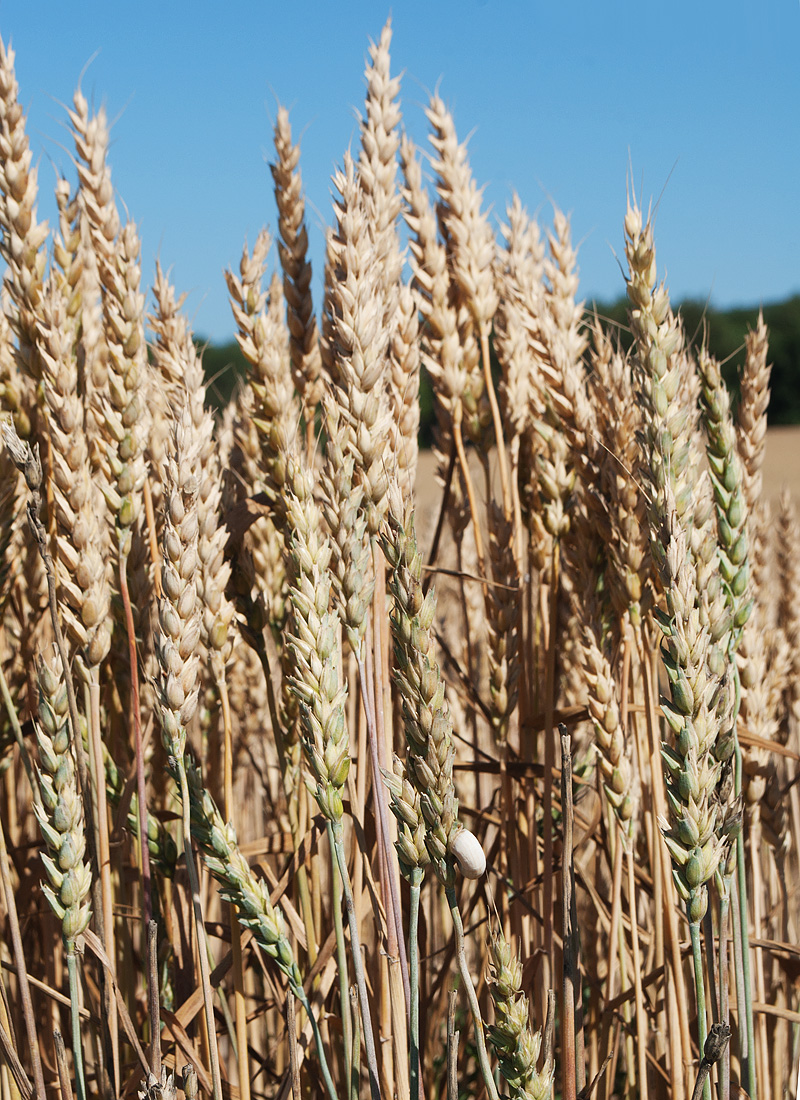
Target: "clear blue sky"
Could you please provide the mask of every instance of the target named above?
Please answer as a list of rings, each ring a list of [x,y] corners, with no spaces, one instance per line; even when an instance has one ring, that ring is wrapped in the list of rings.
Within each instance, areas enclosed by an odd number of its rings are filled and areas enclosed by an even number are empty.
[[[585,298],[614,298],[624,290],[619,265],[629,159],[644,199],[661,197],[656,229],[660,271],[665,267],[673,297],[697,296],[722,306],[774,300],[800,289],[800,8],[799,0],[711,0],[543,2],[535,0],[394,0],[392,60],[395,71],[403,71],[402,104],[405,125],[419,146],[427,142],[422,106],[435,86],[453,111],[460,137],[470,135],[470,163],[497,218],[515,186],[527,207],[548,222],[551,198],[572,215],[573,233],[580,242],[581,292]],[[63,108],[89,58],[82,89],[115,120],[110,158],[117,194],[141,228],[145,278],[150,281],[156,254],[172,271],[178,290],[190,290],[189,307],[197,332],[217,340],[230,337],[234,328],[225,293],[222,268],[238,263],[243,240],[276,221],[269,171],[272,125],[278,99],[289,107],[295,135],[302,135],[302,166],[307,193],[316,288],[319,293],[324,224],[331,220],[330,174],[358,135],[355,112],[363,106],[363,69],[369,37],[376,38],[391,8],[367,0],[252,2],[82,0],[77,4],[40,0],[0,0],[0,35],[16,50],[18,78],[40,176],[40,215],[52,219],[55,170],[71,173]]]

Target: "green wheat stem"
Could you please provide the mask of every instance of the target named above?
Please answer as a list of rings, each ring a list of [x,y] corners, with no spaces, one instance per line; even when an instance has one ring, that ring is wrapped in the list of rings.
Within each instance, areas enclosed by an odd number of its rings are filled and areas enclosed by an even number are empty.
[[[410,889],[409,934],[408,941],[410,998],[410,1064],[409,1068],[410,1100],[419,1100],[420,1090],[419,1009],[419,961],[418,936],[420,893],[424,872],[418,867],[411,872]]]
[[[198,956],[200,967],[204,1006],[208,1034],[212,1081],[212,1091],[214,1100],[222,1100],[222,1086],[214,1014],[211,993],[209,964],[205,949],[205,931],[198,876],[192,848],[191,831],[191,808],[190,795],[185,763],[185,758],[173,758],[178,776],[181,797],[184,849],[191,890],[198,945]]]
[[[349,1008],[353,1023],[353,1029],[352,1048],[350,1060],[351,1067],[350,1086],[350,1100],[359,1100],[361,1035],[360,1020],[358,1010],[358,998],[355,990],[349,989]]]
[[[70,1001],[72,1041],[77,1095],[77,1100],[86,1100],[86,1088],[85,1084],[80,1026],[80,997],[78,965],[78,959],[73,943],[66,953],[67,957],[68,977]]]
[[[351,949],[363,1025],[364,1041],[367,1056],[372,1100],[380,1100],[380,1093],[377,1062],[368,996],[357,923],[343,840],[343,833],[341,821],[333,821],[331,825],[334,841],[334,846],[341,876],[351,940]]]
[[[354,1045],[353,1032],[353,1021],[350,1010],[349,973],[342,915],[342,882],[335,850],[335,843],[332,823],[328,821],[327,826],[333,883],[333,910],[342,1019],[342,1033],[345,1067],[345,1080],[350,1082],[354,1067],[351,1060]]]
[[[700,922],[689,921],[691,939],[697,1010],[698,1010],[698,1043],[701,1057],[704,1050],[707,1034],[706,1002],[700,927]],[[704,1100],[711,1100],[711,1093],[710,1084],[707,1077],[703,1089]]]
[[[720,986],[720,1009],[719,1020],[722,1025],[729,1025],[729,976],[728,953],[728,927],[729,923],[731,876],[726,876],[723,881],[719,912],[719,964]],[[719,1074],[719,1086],[720,1100],[730,1100],[730,1046],[728,1045],[722,1055]]]
[[[330,1100],[339,1100],[329,1068],[320,1030],[306,993],[302,985],[290,982],[291,987],[295,995],[305,1011],[310,1023],[316,1051],[325,1086]]]
[[[485,1040],[484,1026],[479,1004],[466,959],[464,930],[454,886],[446,886],[445,891],[453,922],[455,935],[457,964],[467,995],[473,1020],[479,1065],[490,1100],[500,1100],[495,1082]]]

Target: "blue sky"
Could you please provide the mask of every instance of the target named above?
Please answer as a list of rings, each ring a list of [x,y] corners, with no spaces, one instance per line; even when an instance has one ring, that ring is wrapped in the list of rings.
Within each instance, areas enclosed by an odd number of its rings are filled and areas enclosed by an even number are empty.
[[[551,217],[551,198],[571,215],[575,239],[580,241],[581,295],[614,299],[625,289],[619,264],[629,162],[640,194],[660,200],[656,228],[660,271],[666,270],[673,297],[709,298],[719,306],[776,300],[800,289],[800,3],[796,0],[667,2],[496,0],[407,0],[390,7],[372,2],[210,2],[87,0],[73,6],[51,0],[0,0],[0,36],[12,44],[40,182],[40,215],[53,220],[52,186],[58,169],[72,178],[64,109],[87,62],[82,87],[91,104],[104,103],[114,122],[110,159],[117,195],[141,228],[144,277],[150,282],[157,254],[181,291],[190,291],[188,307],[197,332],[219,341],[234,332],[221,272],[238,261],[244,239],[276,221],[269,169],[272,127],[278,100],[289,107],[295,136],[301,135],[315,286],[319,298],[325,224],[331,221],[330,175],[358,134],[355,112],[363,105],[363,69],[369,37],[376,38],[391,9],[393,24],[393,69],[404,74],[401,97],[405,125],[419,146],[427,144],[423,105],[437,85],[469,145],[472,167],[497,220],[514,189],[546,225]]]

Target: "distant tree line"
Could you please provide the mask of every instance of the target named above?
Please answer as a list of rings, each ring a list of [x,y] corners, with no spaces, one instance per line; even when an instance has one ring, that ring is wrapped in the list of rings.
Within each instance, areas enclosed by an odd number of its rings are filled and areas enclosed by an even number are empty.
[[[768,416],[770,425],[800,424],[800,295],[795,295],[783,301],[762,306],[764,318],[769,331],[769,362],[773,363],[771,381],[772,392]],[[744,355],[744,337],[747,331],[755,327],[758,315],[758,306],[724,310],[700,302],[689,300],[680,305],[687,338],[692,346],[698,347],[705,341],[709,350],[723,365],[723,373],[733,393],[738,396],[738,379]],[[236,340],[221,344],[198,344],[203,350],[203,361],[211,402],[219,410],[230,401],[238,382],[246,374],[246,364]],[[593,303],[592,307],[608,323],[618,327],[623,346],[628,347],[631,339],[627,324],[627,301],[623,298],[612,304]],[[421,406],[420,442],[422,446],[431,446],[434,419],[433,399],[429,378],[423,373],[420,398]]]

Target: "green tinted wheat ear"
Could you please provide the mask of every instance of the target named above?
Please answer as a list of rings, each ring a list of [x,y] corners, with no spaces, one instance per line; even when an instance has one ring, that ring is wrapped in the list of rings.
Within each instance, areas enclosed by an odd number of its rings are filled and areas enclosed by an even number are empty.
[[[639,207],[629,205],[625,220],[626,251],[629,267],[627,290],[629,302],[629,323],[634,337],[636,354],[633,362],[640,401],[647,413],[643,426],[647,462],[651,468],[651,480],[659,509],[665,481],[668,477],[673,485],[677,514],[681,521],[690,507],[692,498],[691,473],[689,468],[691,428],[688,409],[678,399],[682,378],[680,354],[683,338],[679,323],[672,311],[666,286],[656,284],[657,275],[655,247],[651,220],[644,223]]]
[[[398,829],[398,838],[395,843],[401,872],[410,882],[421,882],[425,869],[431,861],[425,842],[425,823],[421,809],[419,792],[409,779],[404,765],[401,759],[395,755],[393,761],[393,772],[384,772],[384,779],[390,793],[390,807],[397,821]]]
[[[510,1096],[515,1100],[548,1100],[552,1096],[554,1069],[553,1061],[547,1058],[541,1069],[537,1069],[542,1039],[541,1031],[533,1033],[530,1026],[528,997],[521,990],[522,966],[501,933],[496,933],[490,940],[490,966],[488,984],[495,1012],[495,1023],[489,1028],[489,1040],[499,1059],[501,1074],[508,1084]]]
[[[353,455],[346,453],[348,433],[342,422],[341,409],[329,393],[323,397],[327,438],[322,479],[325,496],[325,515],[332,537],[334,587],[340,614],[348,641],[356,657],[360,659],[374,587],[374,580],[366,516],[363,505],[363,488],[353,485],[355,460]]]
[[[91,870],[84,858],[86,846],[82,806],[69,736],[67,691],[62,674],[41,659],[37,668],[39,688],[38,721],[36,731],[39,754],[39,780],[41,799],[33,805],[50,854],[43,857],[48,881],[42,885],[48,902],[60,921],[67,952],[74,952],[76,940],[88,926],[90,917]]]
[[[413,508],[404,505],[395,482],[391,489],[386,523],[381,536],[381,545],[391,568],[389,587],[395,602],[390,621],[395,653],[393,676],[401,701],[407,752],[406,764],[408,780],[418,795],[426,848],[435,874],[443,885],[454,926],[457,964],[470,1006],[482,1077],[491,1100],[497,1100],[497,1092],[486,1048],[483,1020],[466,958],[464,930],[455,890],[455,864],[467,878],[480,878],[486,869],[486,858],[476,837],[463,828],[458,819],[458,802],[453,781],[454,752],[451,717],[444,696],[444,685],[435,656],[432,626],[436,605],[433,590],[424,595],[421,582],[422,565],[416,541]]]
[[[222,886],[221,895],[238,909],[240,923],[251,930],[260,946],[285,976],[292,990],[305,1009],[312,1026],[317,1053],[330,1100],[337,1100],[318,1027],[303,986],[303,979],[294,955],[282,912],[272,904],[268,887],[264,881],[257,878],[239,848],[233,826],[224,821],[214,801],[204,786],[197,768],[190,762],[187,767],[188,789],[191,801],[192,833],[201,849],[206,866]]]
[[[86,1100],[80,1022],[80,995],[77,940],[89,926],[90,910],[91,869],[84,859],[86,844],[82,802],[79,794],[73,750],[82,751],[80,744],[73,746],[70,739],[67,688],[63,674],[40,658],[37,667],[39,694],[38,721],[36,732],[39,754],[39,783],[41,800],[34,800],[34,810],[49,852],[41,855],[48,879],[41,885],[47,901],[60,922],[67,960],[72,1024],[72,1039],[78,1100]]]
[[[453,886],[456,860],[473,877],[479,877],[484,868],[458,859],[461,852],[471,857],[473,852],[469,839],[456,843],[463,828],[458,819],[458,804],[453,781],[454,749],[452,735],[452,721],[444,694],[444,686],[435,654],[432,626],[436,604],[434,592],[423,595],[421,579],[422,564],[417,546],[412,506],[403,504],[394,487],[381,544],[392,571],[389,587],[394,599],[391,626],[395,652],[394,678],[401,699],[408,756],[408,778],[419,794],[421,811],[425,822],[425,843],[437,876],[445,886]]]
[[[654,554],[665,591],[667,613],[658,619],[665,637],[662,648],[672,699],[661,704],[675,739],[674,746],[662,748],[667,775],[667,795],[671,813],[669,827],[664,836],[673,859],[675,881],[693,924],[701,922],[707,907],[707,884],[718,867],[722,844],[716,833],[717,809],[713,796],[721,767],[712,756],[719,730],[719,715],[723,710],[718,698],[721,683],[708,671],[709,630],[698,611],[699,598],[684,535],[672,499],[671,488],[667,484],[665,496],[666,515],[653,537]]]
[[[286,461],[290,487],[286,494],[286,514],[289,533],[288,546],[293,572],[289,596],[292,614],[288,645],[292,660],[291,690],[299,702],[305,752],[315,783],[312,791],[323,814],[333,824],[340,823],[343,811],[341,794],[351,763],[344,709],[347,688],[342,684],[336,613],[331,609],[331,549],[313,493],[314,481],[312,473],[288,457]]]
[[[264,952],[273,959],[295,989],[302,988],[302,976],[295,960],[282,912],[272,905],[267,884],[255,876],[249,864],[240,851],[234,829],[230,824],[225,823],[213,799],[204,786],[199,771],[189,762],[187,768],[191,805],[192,834],[196,840],[209,870],[221,884],[223,897],[239,908],[241,924],[252,929]]]
[[[159,601],[156,653],[160,670],[157,693],[165,749],[177,762],[183,759],[186,742],[186,727],[196,713],[198,698],[198,651],[201,628],[201,612],[197,595],[198,555],[198,522],[197,503],[199,480],[196,472],[198,453],[197,441],[192,431],[189,410],[185,407],[175,429],[174,452],[167,462],[164,525],[162,544],[162,596]]]

